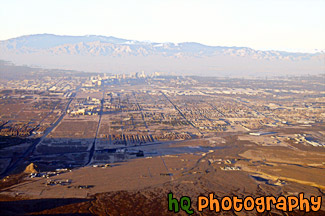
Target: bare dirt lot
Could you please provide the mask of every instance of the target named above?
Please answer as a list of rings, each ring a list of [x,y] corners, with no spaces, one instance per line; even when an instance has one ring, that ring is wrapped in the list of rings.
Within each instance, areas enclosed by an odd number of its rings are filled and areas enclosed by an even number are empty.
[[[254,197],[272,194],[274,196],[285,195],[296,195],[300,192],[304,192],[307,197],[314,195],[323,197],[322,211],[310,215],[322,215],[324,208],[324,165],[322,161],[325,157],[324,153],[320,152],[316,148],[312,151],[292,150],[291,148],[262,146],[244,140],[240,140],[235,135],[225,137],[217,143],[225,148],[202,152],[168,155],[136,159],[123,163],[112,164],[106,167],[84,167],[49,178],[54,181],[67,180],[72,182],[67,185],[45,185],[48,180],[43,178],[27,179],[23,182],[1,190],[2,200],[1,205],[17,203],[22,208],[14,209],[10,207],[3,208],[8,212],[16,214],[24,213],[41,214],[68,214],[77,213],[103,215],[127,215],[131,210],[136,215],[154,215],[158,213],[162,215],[172,215],[167,209],[167,195],[171,190],[175,197],[188,196],[195,201],[200,194],[206,195],[211,192],[215,193],[219,197],[234,195],[241,197],[250,195]],[[180,143],[181,146],[188,145],[193,146],[195,140]],[[278,211],[273,209],[269,214],[276,215],[283,215]],[[240,212],[239,215],[256,215],[252,212]],[[206,145],[212,142],[198,141],[197,145]],[[214,215],[209,211],[204,209],[202,215]],[[223,212],[224,215],[233,215],[235,212]],[[299,211],[288,215],[300,215]],[[37,207],[38,203],[45,206],[41,208]],[[232,170],[225,167],[238,167]],[[193,208],[196,209],[196,200],[193,204]],[[182,211],[180,215],[187,215]],[[300,174],[306,171],[306,175]]]

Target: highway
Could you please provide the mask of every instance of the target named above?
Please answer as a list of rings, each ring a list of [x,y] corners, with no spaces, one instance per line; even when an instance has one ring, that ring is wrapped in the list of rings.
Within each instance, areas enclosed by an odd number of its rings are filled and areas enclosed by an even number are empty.
[[[170,102],[175,109],[175,111],[176,109],[179,113],[185,120],[186,121],[201,134],[203,133],[196,127],[191,123],[193,122],[190,122],[178,108],[162,91],[160,91],[165,98]]]
[[[150,130],[149,127],[148,127],[146,122],[145,119],[143,112],[143,110],[139,103],[138,102],[137,97],[134,91],[132,92],[136,102],[136,104],[141,114],[142,118],[143,121],[149,135],[149,136],[152,140],[153,142],[154,140],[154,139]]]
[[[90,150],[89,151],[89,156],[88,161],[85,165],[85,166],[90,164],[96,148],[96,143],[100,127],[102,115],[103,115],[103,107],[105,92],[104,90],[103,95],[101,101],[101,106],[99,114],[99,119],[95,135],[94,140],[92,144],[92,146]]]
[[[68,102],[65,109],[61,115],[58,119],[53,125],[46,129],[42,137],[40,138],[35,139],[35,140],[27,149],[23,154],[22,156],[18,158],[18,159],[8,166],[6,170],[1,174],[1,177],[3,177],[7,175],[16,168],[17,168],[17,166],[24,162],[26,160],[32,155],[38,145],[45,139],[47,135],[51,133],[56,126],[61,122],[64,117],[65,116],[70,104],[74,98],[75,97],[71,97]]]

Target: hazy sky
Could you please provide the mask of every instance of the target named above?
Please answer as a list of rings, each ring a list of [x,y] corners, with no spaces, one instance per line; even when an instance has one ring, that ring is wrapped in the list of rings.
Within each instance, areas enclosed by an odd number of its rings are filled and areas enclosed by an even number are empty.
[[[305,51],[312,52],[325,49],[325,0],[159,0],[113,0],[26,0],[0,0],[0,40],[29,34],[50,33],[64,35],[85,35],[90,34],[112,36],[130,39],[160,42],[178,42],[193,41],[209,45],[232,46],[244,46],[264,50],[272,49],[292,51]]]

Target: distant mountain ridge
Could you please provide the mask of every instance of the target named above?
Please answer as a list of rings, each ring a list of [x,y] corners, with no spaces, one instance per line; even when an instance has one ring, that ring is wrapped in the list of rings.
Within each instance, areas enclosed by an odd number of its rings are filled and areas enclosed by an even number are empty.
[[[313,54],[309,53],[292,53],[281,51],[262,51],[256,50],[246,47],[209,46],[194,42],[174,43],[154,43],[123,39],[110,36],[87,35],[85,36],[61,36],[50,34],[38,34],[34,35],[29,35],[2,41],[0,41],[0,49],[6,51],[14,50],[20,53],[30,53],[42,51],[47,51],[53,54],[74,54],[109,55],[121,55],[125,54],[134,55],[146,55],[158,53],[169,56],[178,56],[182,55],[197,56],[224,54],[242,56],[249,56],[256,58],[298,60],[311,58],[319,55],[320,53]]]
[[[249,63],[255,63],[260,64],[259,61],[265,61],[290,65],[297,63],[321,62],[324,54],[320,53],[294,53],[279,51],[262,51],[244,47],[209,46],[194,42],[174,43],[163,43],[147,42],[123,39],[110,36],[87,35],[85,36],[61,36],[50,34],[38,34],[31,35],[23,36],[7,40],[0,41],[0,59],[8,60],[18,64],[36,64],[41,66],[50,67],[54,64],[61,62],[58,66],[59,68],[83,70],[83,68],[75,67],[80,61],[79,66],[83,66],[82,61],[88,57],[96,62],[97,67],[86,67],[85,70],[98,71],[124,72],[123,68],[128,68],[125,72],[129,72],[132,68],[134,61],[138,62],[137,66],[134,70],[141,70],[141,64],[143,64],[143,69],[149,71],[165,70],[172,71],[172,65],[175,64],[175,73],[193,73],[187,65],[183,69],[181,64],[193,64],[195,61],[198,65],[192,65],[199,70],[202,65],[201,70],[208,71],[210,75],[214,68],[218,71],[226,71],[230,68],[234,69],[233,64],[237,62],[243,63],[243,59]],[[145,60],[154,61],[162,66],[160,70],[158,67],[149,67]],[[109,67],[105,62],[105,59],[110,61]],[[120,68],[122,58],[125,60]],[[131,68],[125,66],[129,62]],[[230,65],[224,64],[225,59]]]

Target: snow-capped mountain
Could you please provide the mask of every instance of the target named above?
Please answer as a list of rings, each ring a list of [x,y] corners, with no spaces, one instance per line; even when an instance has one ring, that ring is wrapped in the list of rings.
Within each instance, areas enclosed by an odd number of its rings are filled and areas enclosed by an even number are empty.
[[[92,71],[129,72],[143,69],[148,71],[163,71],[190,74],[195,74],[195,70],[207,72],[208,75],[215,71],[224,73],[228,71],[231,75],[234,70],[237,71],[247,72],[247,65],[254,73],[258,72],[257,68],[260,68],[261,73],[266,70],[261,66],[268,68],[274,63],[273,69],[286,71],[287,69],[291,70],[297,66],[297,72],[315,73],[313,72],[322,73],[321,65],[324,54],[320,53],[292,53],[280,51],[262,51],[244,47],[209,46],[198,43],[191,42],[177,43],[163,43],[147,42],[95,35],[77,36],[61,36],[49,34],[37,34],[24,36],[3,41],[0,41],[0,59],[12,61],[17,64],[34,64],[46,67],[58,66],[56,68],[73,69]],[[86,58],[89,65],[84,65]],[[131,68],[137,63],[135,68]],[[237,63],[238,68],[234,67]]]

